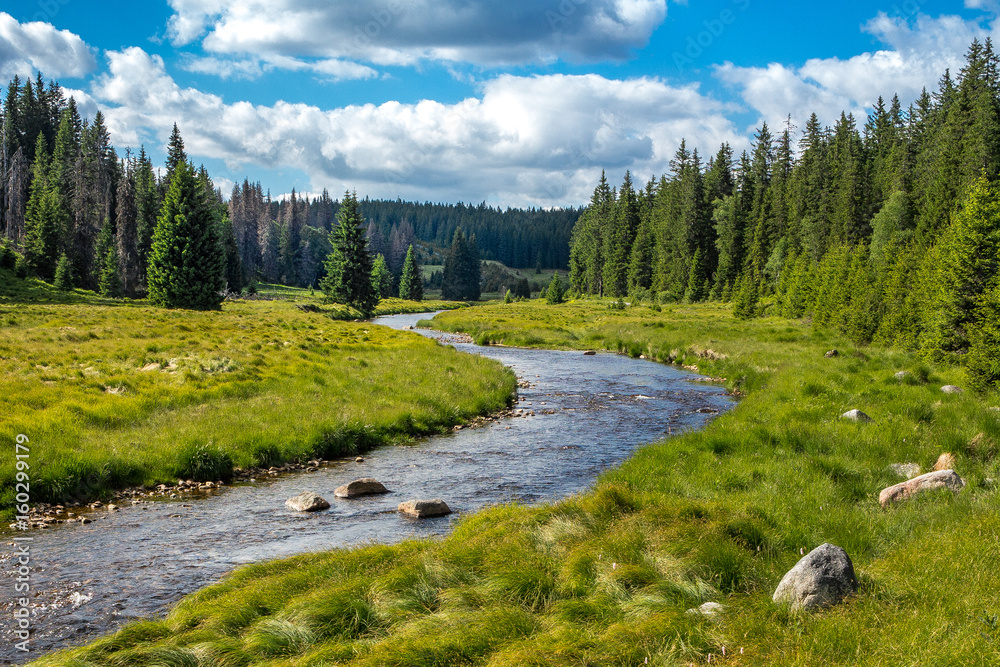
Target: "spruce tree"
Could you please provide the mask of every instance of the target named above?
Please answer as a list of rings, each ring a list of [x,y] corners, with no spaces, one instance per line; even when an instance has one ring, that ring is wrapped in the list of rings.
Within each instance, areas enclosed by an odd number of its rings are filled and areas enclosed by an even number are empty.
[[[373,312],[379,300],[372,286],[372,259],[368,252],[364,229],[364,221],[361,215],[356,194],[347,191],[336,216],[337,223],[330,235],[332,250],[325,263],[326,275],[321,283],[322,288],[329,298],[357,309],[367,316]]]
[[[135,184],[136,225],[139,278],[140,284],[136,289],[142,291],[146,289],[145,283],[153,235],[160,213],[162,202],[151,160],[145,152],[144,148],[140,148],[140,154],[136,165]]]
[[[922,347],[931,357],[940,352],[967,352],[969,345],[969,327],[974,323],[976,311],[983,296],[996,280],[1000,266],[1000,187],[982,177],[973,183],[963,207],[954,217],[941,242],[941,263],[930,299],[929,320]]]
[[[546,291],[546,299],[548,304],[559,304],[564,302],[564,287],[557,272],[553,277]]]
[[[116,231],[110,219],[106,219],[95,245],[94,282],[97,286],[99,295],[110,297],[120,297],[122,292],[121,277],[116,240]]]
[[[152,240],[147,273],[147,281],[150,303],[170,308],[214,309],[219,307],[222,300],[221,291],[224,279],[224,252],[220,245],[216,218],[210,204],[206,199],[204,189],[198,182],[191,166],[183,161],[176,165]]]
[[[448,300],[478,300],[481,294],[480,290],[481,274],[480,260],[474,240],[467,238],[460,227],[455,233],[452,244],[445,258],[442,280],[442,298]]]
[[[69,291],[73,289],[74,283],[72,272],[72,265],[67,255],[64,252],[59,258],[55,272],[53,284],[56,289],[62,291]]]
[[[176,123],[175,122],[168,143],[168,154],[166,162],[167,173],[166,178],[167,183],[171,182],[174,173],[178,166],[187,162],[187,157],[185,151],[184,143]]]
[[[403,266],[399,289],[401,298],[406,300],[419,301],[423,300],[423,288],[422,271],[416,259],[413,247],[411,244],[407,251],[406,257]]]
[[[967,377],[970,388],[978,392],[984,392],[1000,387],[1000,284],[989,290],[980,301],[975,320],[970,326],[969,331],[970,348],[967,363]]]
[[[29,272],[46,280],[53,279],[60,256],[60,250],[69,222],[69,217],[57,186],[49,181],[48,174],[49,159],[44,136],[38,135],[32,175],[31,188],[25,218],[24,247],[24,260]]]
[[[117,298],[122,296],[122,285],[120,277],[119,261],[117,251],[115,245],[110,245],[107,249],[101,262],[101,270],[98,279],[98,292],[103,296],[108,297]]]
[[[224,256],[224,273],[225,285],[227,290],[238,294],[242,292],[244,285],[244,274],[241,261],[241,257],[232,223],[228,213],[224,213],[219,217],[218,232]]]
[[[392,296],[393,288],[393,277],[387,266],[385,258],[382,254],[378,254],[374,261],[371,276],[372,287],[376,295],[380,299],[384,299]]]
[[[735,287],[736,292],[733,298],[733,315],[739,319],[751,319],[756,317],[759,313],[759,285],[757,280],[753,276],[749,269],[743,272],[740,276]]]
[[[639,226],[640,216],[639,202],[633,186],[630,173],[626,172],[625,179],[620,190],[614,210],[614,216],[607,233],[604,237],[603,254],[604,259],[603,276],[603,284],[607,295],[620,297],[627,294],[629,285],[628,279],[632,249]]]

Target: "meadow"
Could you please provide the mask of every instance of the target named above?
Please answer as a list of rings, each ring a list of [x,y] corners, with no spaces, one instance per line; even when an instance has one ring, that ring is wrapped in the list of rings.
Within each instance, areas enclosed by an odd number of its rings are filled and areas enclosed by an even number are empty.
[[[809,322],[770,318],[738,323],[725,306],[629,306],[593,299],[551,306],[538,301],[464,309],[437,316],[435,327],[472,333],[482,343],[606,350],[689,367],[721,381],[742,399],[737,407],[702,429],[641,448],[627,463],[603,476],[588,492],[546,506],[497,506],[463,518],[446,539],[310,554],[248,566],[180,602],[165,618],[135,623],[88,646],[43,657],[35,665],[76,667],[150,665],[232,666],[437,665],[541,666],[546,665],[996,665],[1000,660],[1000,528],[997,449],[1000,396],[942,393],[941,385],[964,383],[962,368],[929,364],[907,353],[852,346],[836,334],[814,330]],[[862,584],[858,594],[825,611],[796,615],[770,601],[777,582],[802,555],[828,541],[848,551]],[[967,486],[960,494],[932,493],[884,510],[877,502],[879,490],[901,480],[888,466],[909,461],[928,471],[942,452],[952,452]],[[715,620],[687,612],[708,600],[726,607]],[[855,407],[872,416],[872,423],[853,423],[838,416]]]
[[[117,488],[188,479],[206,481],[229,480],[235,467],[268,467],[290,461],[333,458],[435,432],[508,405],[517,380],[501,365],[460,353],[418,335],[357,322],[354,311],[309,296],[308,289],[271,295],[278,300],[226,301],[220,311],[200,312],[151,308],[143,302],[105,300],[83,291],[61,293],[38,281],[20,281],[7,274],[0,276],[0,382],[0,440],[10,443],[21,433],[31,440],[31,496],[34,503],[102,498]],[[381,303],[378,314],[425,311],[455,304],[390,300]],[[0,473],[0,503],[8,519],[14,496],[14,468],[12,456]]]

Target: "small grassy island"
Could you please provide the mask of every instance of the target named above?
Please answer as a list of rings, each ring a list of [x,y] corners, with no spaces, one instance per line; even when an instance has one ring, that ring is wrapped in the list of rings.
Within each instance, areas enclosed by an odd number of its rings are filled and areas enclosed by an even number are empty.
[[[647,446],[584,494],[545,506],[499,506],[463,518],[448,538],[303,555],[241,568],[223,581],[186,598],[163,619],[140,622],[82,648],[42,657],[34,665],[262,665],[296,667],[328,665],[688,665],[948,664],[991,665],[1000,660],[1000,518],[997,514],[1000,426],[997,394],[944,393],[942,385],[963,385],[962,368],[924,363],[911,354],[852,346],[837,334],[815,330],[805,321],[765,318],[741,323],[720,305],[653,307],[592,299],[551,306],[535,301],[453,311],[435,318],[436,328],[468,332],[481,342],[619,352],[698,369],[743,397],[738,407],[703,429]],[[393,349],[420,350],[424,344],[359,325],[341,325],[273,305],[254,323],[243,304],[215,316],[215,325],[158,313],[152,327],[137,328],[121,308],[114,329],[143,337],[126,359],[101,363],[68,345],[67,335],[99,347],[106,338],[99,308],[81,314],[89,330],[63,331],[66,315],[48,305],[32,315],[7,313],[23,336],[46,337],[32,365],[52,383],[80,365],[64,402],[83,406],[75,393],[126,382],[161,393],[197,420],[198,407],[160,371],[124,376],[118,368],[196,358],[205,369],[217,344],[235,337],[239,325],[258,327],[254,337],[275,345],[242,352],[234,361],[268,378],[284,377],[282,369],[313,369],[291,385],[301,392],[317,392],[315,364],[329,363],[316,346],[333,346],[336,359],[389,374]],[[804,554],[827,541],[844,548],[853,561],[861,589],[836,607],[809,614],[794,614],[770,600],[778,581]],[[883,509],[878,492],[903,480],[892,464],[911,463],[928,472],[945,452],[967,485],[960,493],[938,490]],[[212,373],[183,369],[224,405],[247,398]],[[209,328],[198,346],[184,346],[180,326]],[[861,423],[840,417],[852,408],[864,411],[873,421]],[[489,384],[500,401],[507,379],[493,373]],[[707,601],[723,605],[715,615],[690,612]]]

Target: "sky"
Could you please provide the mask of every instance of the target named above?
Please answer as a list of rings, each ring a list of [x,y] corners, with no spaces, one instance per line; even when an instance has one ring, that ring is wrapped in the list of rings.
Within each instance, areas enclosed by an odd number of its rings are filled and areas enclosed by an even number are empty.
[[[78,0],[0,0],[0,82],[37,73],[60,82],[89,118],[101,109],[120,155],[143,146],[158,163],[165,159],[167,138],[176,122],[194,164],[204,164],[224,194],[242,180],[258,181],[273,194],[357,191],[360,197],[538,207],[585,205],[603,169],[618,183],[629,169],[639,184],[665,173],[682,139],[707,158],[725,141],[738,153],[751,147],[755,130],[765,122],[778,132],[790,121],[797,139],[811,112],[831,126],[844,110],[862,120],[879,97],[898,94],[905,107],[926,87],[932,91],[946,68],[957,73],[972,39],[998,38],[1000,0],[792,3],[761,0],[367,0],[153,0],[145,2]]]

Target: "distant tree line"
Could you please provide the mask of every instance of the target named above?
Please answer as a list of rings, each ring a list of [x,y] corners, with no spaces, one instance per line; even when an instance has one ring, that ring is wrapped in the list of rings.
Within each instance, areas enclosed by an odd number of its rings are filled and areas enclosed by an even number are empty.
[[[651,292],[664,301],[732,301],[735,314],[748,319],[765,313],[812,318],[816,326],[833,326],[861,344],[872,342],[921,351],[930,358],[952,357],[967,362],[973,386],[995,386],[1000,380],[1000,84],[997,57],[989,41],[972,43],[957,78],[945,71],[934,94],[926,91],[906,110],[894,95],[888,105],[880,97],[861,129],[851,114],[843,113],[833,128],[824,127],[813,113],[800,136],[789,121],[776,137],[765,123],[756,133],[753,149],[736,158],[726,144],[706,163],[682,141],[666,174],[638,189],[627,172],[621,186],[613,189],[603,176],[573,231],[570,258],[570,287],[577,292],[615,296]]]
[[[45,83],[40,73],[35,80],[12,79],[0,107],[0,244],[3,257],[18,257],[17,273],[54,281],[58,270],[61,286],[93,289],[110,296],[142,297],[156,293],[150,282],[155,232],[163,214],[178,165],[188,162],[179,130],[174,126],[165,167],[156,169],[144,150],[119,156],[112,144],[101,112],[92,121],[81,117],[74,100],[55,82]],[[222,274],[215,277],[215,259],[202,279],[212,290],[236,292],[259,281],[317,287],[327,276],[327,259],[334,249],[331,237],[344,202],[333,200],[326,191],[314,199],[293,193],[277,201],[258,183],[235,184],[227,203],[205,169],[187,165],[197,187],[199,202],[175,201],[169,215],[177,215],[176,206],[194,206],[200,224],[212,224],[202,241],[216,249]],[[580,210],[498,209],[487,206],[424,204],[363,199],[357,203],[372,269],[380,272],[380,296],[399,295],[408,255],[412,255],[407,294],[422,293],[423,285],[415,287],[416,266],[422,263],[445,264],[459,228],[466,242],[474,239],[475,255],[517,266],[567,266],[569,236]],[[182,188],[190,198],[195,193],[187,182]],[[176,233],[191,233],[189,225]],[[174,245],[177,257],[184,248]]]

